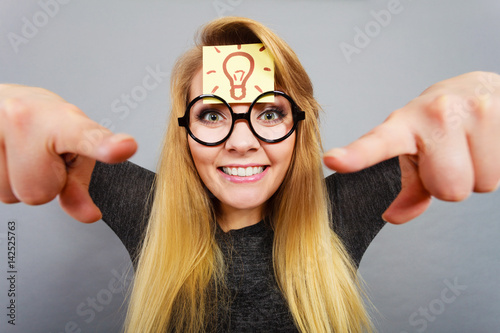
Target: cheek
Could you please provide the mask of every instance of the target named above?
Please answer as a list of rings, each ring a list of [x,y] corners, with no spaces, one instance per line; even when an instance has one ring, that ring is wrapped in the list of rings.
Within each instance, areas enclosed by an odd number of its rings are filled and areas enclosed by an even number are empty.
[[[278,144],[270,144],[267,149],[267,154],[272,163],[279,166],[283,173],[286,173],[291,162],[292,157],[295,147],[295,136],[294,136]]]
[[[205,183],[206,179],[206,176],[213,167],[213,164],[216,158],[217,154],[215,147],[207,147],[200,144],[189,138],[188,141],[191,154],[196,168],[200,176]]]
[[[294,133],[289,139],[282,143],[285,143],[281,150],[283,155],[282,158],[286,160],[288,165],[291,161],[295,148],[296,140],[296,137]]]

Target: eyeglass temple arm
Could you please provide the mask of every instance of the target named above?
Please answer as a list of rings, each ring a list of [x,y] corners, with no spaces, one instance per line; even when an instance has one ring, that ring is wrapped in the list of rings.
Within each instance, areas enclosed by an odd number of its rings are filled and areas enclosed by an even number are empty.
[[[178,120],[178,125],[182,127],[187,127],[187,122],[185,117],[179,117]]]
[[[297,111],[296,119],[297,121],[304,120],[305,118],[305,112],[303,111]]]

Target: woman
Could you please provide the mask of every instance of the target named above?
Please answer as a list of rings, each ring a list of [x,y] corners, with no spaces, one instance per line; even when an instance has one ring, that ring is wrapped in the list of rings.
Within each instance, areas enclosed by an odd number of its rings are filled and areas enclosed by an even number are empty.
[[[369,242],[383,224],[379,217],[399,191],[397,160],[392,160],[352,176],[335,176],[327,180],[328,190],[322,178],[317,119],[318,107],[312,96],[312,87],[306,74],[292,51],[265,27],[251,20],[227,18],[209,23],[201,35],[200,45],[230,45],[262,42],[275,58],[276,89],[285,92],[305,113],[304,120],[298,121],[296,130],[281,142],[267,143],[254,136],[247,122],[237,121],[230,136],[220,145],[209,147],[195,141],[174,119],[183,116],[189,103],[201,94],[200,82],[201,50],[197,47],[181,57],[172,77],[172,113],[155,184],[154,200],[137,266],[136,278],[127,320],[127,331],[157,331],[244,330],[248,323],[256,330],[282,330],[356,332],[371,328],[363,306],[355,275],[355,266]],[[326,163],[343,171],[354,171],[394,156],[409,154],[400,159],[404,189],[385,216],[401,222],[419,214],[426,208],[431,193],[448,200],[460,199],[473,188],[478,191],[492,191],[499,180],[498,172],[492,170],[498,158],[498,152],[485,164],[472,148],[466,159],[473,165],[463,173],[461,168],[456,168],[465,181],[454,181],[450,192],[441,185],[452,173],[441,174],[435,160],[424,160],[435,153],[418,146],[418,138],[424,136],[426,126],[415,126],[423,112],[395,112],[386,123],[344,150],[336,150],[325,158]],[[65,154],[69,170],[58,174],[60,180],[39,185],[42,191],[29,191],[18,182],[20,170],[2,168],[2,201],[40,203],[61,192],[61,204],[69,213],[86,222],[99,217],[82,192],[93,165],[92,160]],[[75,153],[110,162],[124,159],[136,148],[129,138],[109,136],[97,130],[102,140],[98,145],[82,145],[82,137],[74,141],[55,138],[50,146],[56,154]],[[128,207],[122,207],[123,212],[115,212],[106,197],[113,193],[103,176],[113,172],[136,173],[134,180],[144,185],[148,176],[129,166],[111,167],[99,164],[94,171],[91,190],[106,219],[132,250],[142,230],[124,231],[123,225],[113,225],[111,214],[126,215]],[[247,166],[253,163],[265,173],[258,183],[238,185],[219,182],[226,168]],[[426,120],[439,118],[438,105],[443,105],[443,87],[474,81],[471,75],[431,89],[411,106],[422,104],[430,105]],[[14,87],[3,87],[11,96],[3,103],[12,111],[4,113],[7,120],[14,119],[12,109],[29,104]],[[244,239],[258,239],[253,252],[263,256],[250,261],[242,246]],[[253,318],[245,318],[238,310],[250,311],[256,307],[264,308]],[[85,125],[78,110],[71,109],[74,124]],[[248,105],[231,105],[236,113],[245,113]],[[498,121],[489,127],[498,140]],[[478,128],[466,128],[464,138],[472,131],[480,137]],[[488,119],[498,119],[498,112],[489,112]],[[122,200],[140,202],[130,194]],[[408,134],[405,130],[412,126],[419,129]],[[352,218],[355,207],[360,209],[359,216]],[[234,232],[223,233],[233,229],[242,231],[243,237]],[[38,91],[42,95],[50,95],[54,104],[58,97]],[[125,184],[111,181],[119,190]],[[248,293],[261,290],[266,287],[264,294]],[[333,217],[331,226],[329,210],[331,204]],[[481,129],[485,128],[491,122],[483,121]],[[7,150],[7,162],[14,163]],[[390,140],[393,145],[380,150]],[[248,266],[262,271],[246,271]],[[484,105],[476,105],[477,109],[485,111]],[[432,174],[441,179],[435,183]]]
[[[319,107],[313,97],[311,82],[291,49],[265,27],[251,20],[226,18],[208,24],[200,34],[199,45],[180,58],[172,77],[172,97],[173,109],[158,171],[154,200],[144,245],[140,257],[127,325],[130,331],[155,331],[167,328],[183,331],[203,331],[211,318],[218,319],[217,325],[224,330],[241,331],[248,320],[241,313],[270,302],[271,306],[260,322],[249,323],[254,330],[291,330],[294,322],[301,331],[313,332],[328,331],[361,331],[369,326],[355,278],[355,270],[341,242],[333,232],[329,222],[329,206],[322,173],[320,142],[317,119]],[[256,138],[245,121],[237,122],[230,136],[221,145],[207,146],[196,141],[175,121],[184,115],[187,103],[202,95],[202,46],[261,43],[273,54],[276,70],[276,88],[288,94],[305,113],[305,118],[288,138],[276,143],[268,143]],[[255,275],[253,281],[261,284],[253,291],[269,289],[260,301],[242,299],[241,293],[249,293],[248,297],[258,297],[225,269],[241,271],[240,263],[248,269],[254,263],[238,251],[240,244],[232,244],[232,249],[225,247],[224,241],[237,241],[237,237],[217,237],[217,224],[225,231],[253,226],[264,218],[269,225],[269,232],[263,232],[263,237],[274,237],[274,241],[262,242],[268,251],[257,251],[264,266],[257,264],[255,269],[274,267],[275,283],[271,269],[265,276]],[[243,183],[242,177],[227,174],[222,169],[248,165],[261,168],[258,179]],[[234,113],[245,113],[249,104],[232,104]],[[292,316],[288,314],[284,305],[286,300]],[[365,237],[373,230],[367,227]]]

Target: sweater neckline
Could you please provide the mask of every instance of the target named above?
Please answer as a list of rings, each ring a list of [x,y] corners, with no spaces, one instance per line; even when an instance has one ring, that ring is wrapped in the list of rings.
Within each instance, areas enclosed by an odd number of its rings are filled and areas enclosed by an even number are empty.
[[[217,231],[223,236],[239,237],[243,237],[253,235],[263,234],[266,230],[270,229],[270,227],[263,219],[255,224],[238,229],[232,229],[227,232],[224,232],[220,227],[218,223],[217,226]]]

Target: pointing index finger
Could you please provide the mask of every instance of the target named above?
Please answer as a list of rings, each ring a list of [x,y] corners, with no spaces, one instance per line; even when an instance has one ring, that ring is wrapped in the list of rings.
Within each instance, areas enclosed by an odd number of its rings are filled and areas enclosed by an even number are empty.
[[[77,118],[66,122],[67,126],[56,133],[53,143],[54,152],[60,155],[66,153],[73,153],[84,156],[107,163],[116,163],[124,161],[133,155],[137,149],[137,144],[133,137],[127,134],[120,133],[114,134],[106,128],[85,117],[76,115]]]
[[[405,123],[399,122],[395,116],[390,118],[357,140],[342,148],[335,148],[326,152],[324,156],[324,162],[326,166],[339,172],[355,172],[371,166],[393,157],[408,154],[417,154],[417,145],[410,129]]]

